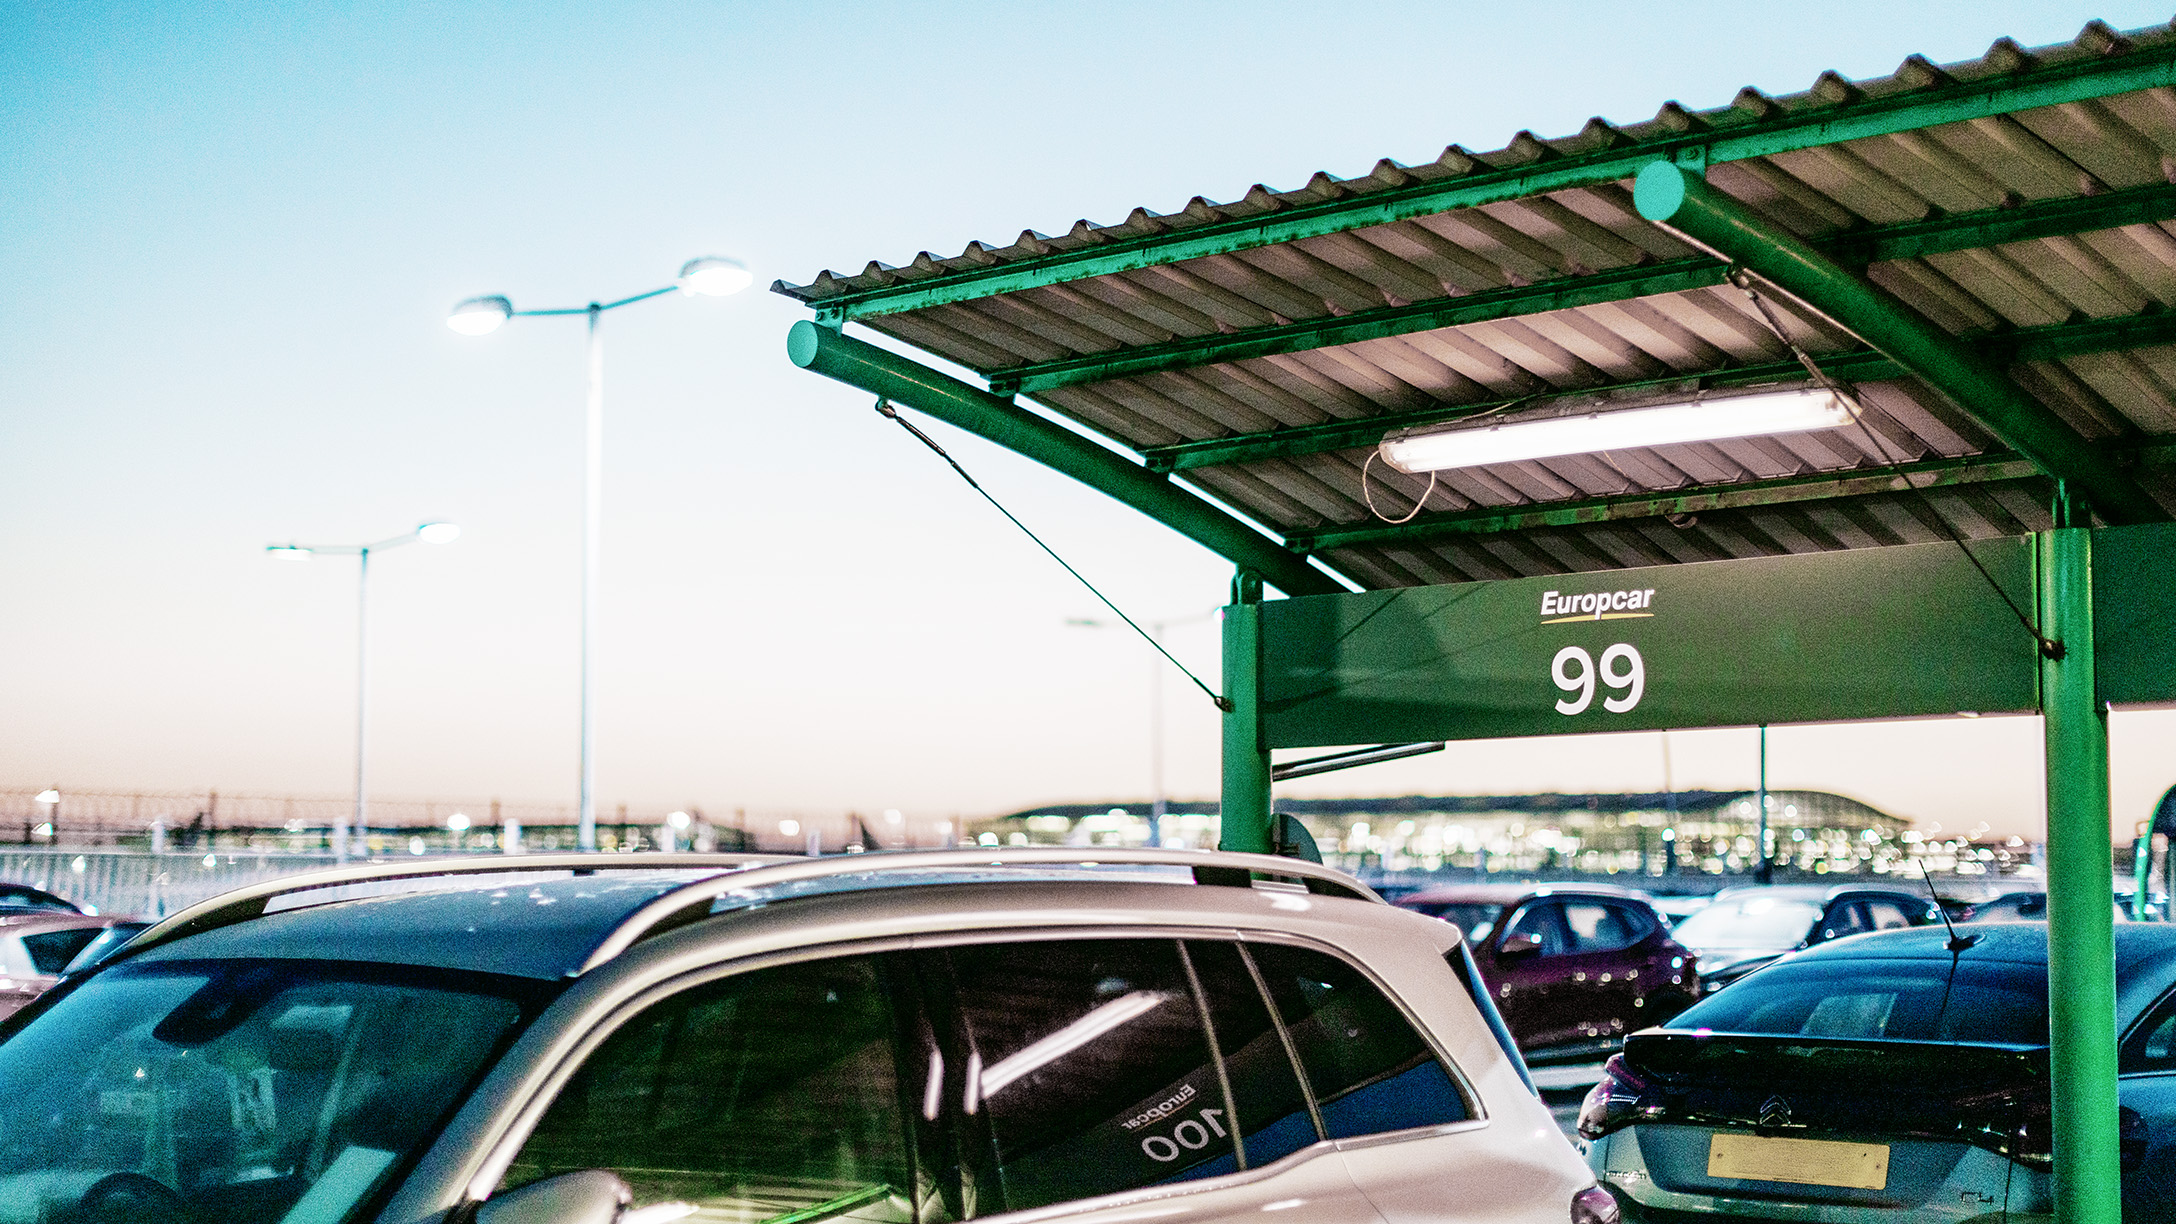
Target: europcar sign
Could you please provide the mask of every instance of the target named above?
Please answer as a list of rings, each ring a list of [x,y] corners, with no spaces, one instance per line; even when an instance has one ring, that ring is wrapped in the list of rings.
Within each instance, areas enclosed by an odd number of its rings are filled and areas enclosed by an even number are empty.
[[[1290,599],[1263,605],[1263,741],[1278,747],[2023,711],[2037,707],[2034,642],[1954,544],[1942,543]],[[2021,607],[2033,607],[2029,541],[2001,538],[1971,543],[1974,554]]]

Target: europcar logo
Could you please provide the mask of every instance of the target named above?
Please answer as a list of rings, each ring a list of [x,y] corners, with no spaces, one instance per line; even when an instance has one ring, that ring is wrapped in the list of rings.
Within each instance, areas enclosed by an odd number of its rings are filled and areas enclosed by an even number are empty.
[[[1646,588],[1568,595],[1553,591],[1543,592],[1540,610],[1543,625],[1588,620],[1609,620],[1653,617],[1654,613],[1649,610],[1656,589]]]

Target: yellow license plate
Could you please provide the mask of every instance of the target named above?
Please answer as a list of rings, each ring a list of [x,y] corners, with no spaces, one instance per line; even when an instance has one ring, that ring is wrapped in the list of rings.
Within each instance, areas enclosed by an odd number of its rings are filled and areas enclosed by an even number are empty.
[[[1821,1186],[1878,1190],[1886,1188],[1890,1150],[1888,1145],[1723,1133],[1715,1133],[1710,1138],[1707,1173],[1710,1177],[1772,1181]]]

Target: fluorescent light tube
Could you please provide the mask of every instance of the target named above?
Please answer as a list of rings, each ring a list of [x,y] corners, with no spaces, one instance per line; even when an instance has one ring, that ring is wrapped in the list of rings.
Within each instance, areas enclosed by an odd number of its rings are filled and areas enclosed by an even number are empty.
[[[1378,453],[1385,462],[1404,473],[1417,473],[1607,451],[1809,431],[1844,426],[1856,420],[1853,410],[1831,392],[1814,389],[1795,389],[1654,406],[1516,420],[1486,425],[1476,424],[1424,432],[1397,432],[1384,437]]]

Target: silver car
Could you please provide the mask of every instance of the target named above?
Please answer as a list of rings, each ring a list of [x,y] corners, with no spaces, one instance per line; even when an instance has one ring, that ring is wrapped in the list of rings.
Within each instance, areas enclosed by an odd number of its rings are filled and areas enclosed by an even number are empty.
[[[1025,848],[799,859],[581,856],[363,868],[264,884],[181,912],[0,1027],[0,1220],[236,1224],[662,1224],[666,1221],[1230,1220],[1389,1224],[1466,1221],[1613,1224],[1616,1210],[1533,1093],[1450,926],[1388,906],[1342,874],[1291,859],[1182,852]]]

